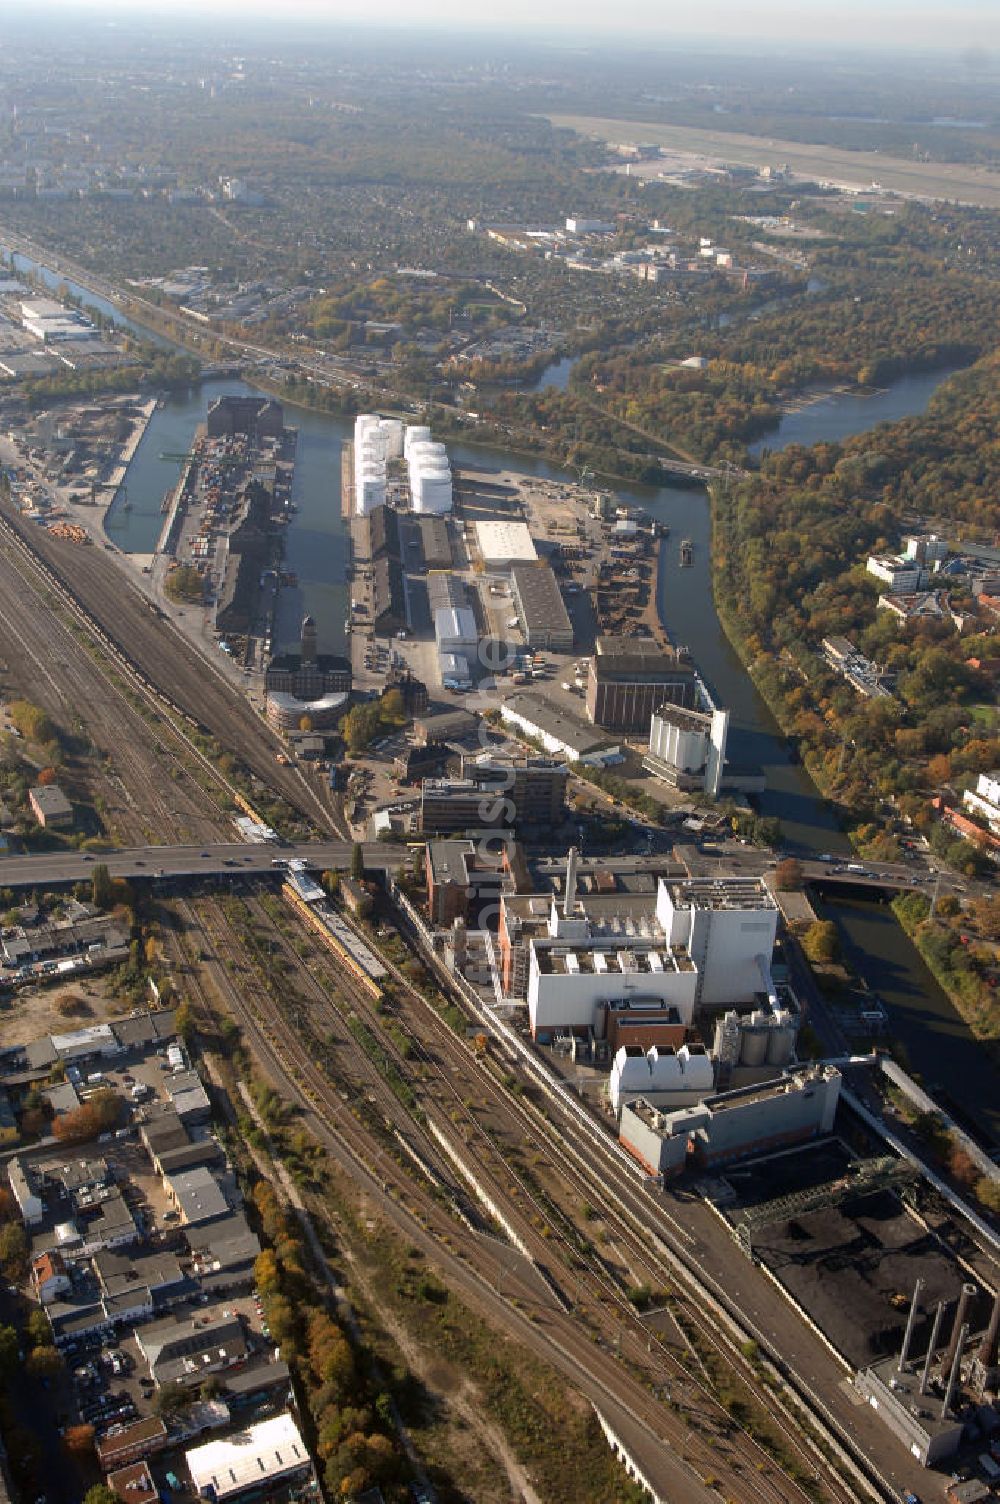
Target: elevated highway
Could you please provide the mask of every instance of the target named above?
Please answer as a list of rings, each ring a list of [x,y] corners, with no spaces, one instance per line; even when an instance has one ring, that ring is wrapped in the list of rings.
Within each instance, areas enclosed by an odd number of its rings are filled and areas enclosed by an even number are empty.
[[[50,887],[90,880],[96,865],[105,864],[113,878],[136,880],[248,875],[277,872],[276,864],[301,859],[313,870],[349,870],[352,858],[353,844],[342,840],[288,845],[233,843],[118,848],[102,853],[55,851],[11,856],[0,862],[0,886],[15,889]],[[370,871],[400,866],[406,857],[406,849],[377,843],[364,846],[365,865]]]

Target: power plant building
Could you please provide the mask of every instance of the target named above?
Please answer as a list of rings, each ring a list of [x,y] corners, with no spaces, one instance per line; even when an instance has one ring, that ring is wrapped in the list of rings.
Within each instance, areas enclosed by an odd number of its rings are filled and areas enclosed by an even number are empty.
[[[642,1098],[660,1110],[694,1104],[713,1094],[715,1087],[713,1061],[702,1044],[685,1045],[675,1050],[654,1045],[647,1049],[636,1046],[622,1045],[615,1054],[609,1078],[609,1101],[616,1114],[628,1103]]]
[[[689,1167],[710,1168],[832,1133],[841,1084],[841,1073],[833,1066],[814,1066],[759,1085],[707,1097],[698,1105],[664,1112],[642,1097],[622,1105],[619,1141],[650,1174],[671,1176]]]
[[[737,1003],[752,1003],[761,991],[771,995],[770,963],[777,931],[778,908],[773,897],[760,878],[697,878],[659,883],[655,913],[670,946],[683,948],[690,956],[698,972],[697,1002],[698,1008],[729,1007]]]

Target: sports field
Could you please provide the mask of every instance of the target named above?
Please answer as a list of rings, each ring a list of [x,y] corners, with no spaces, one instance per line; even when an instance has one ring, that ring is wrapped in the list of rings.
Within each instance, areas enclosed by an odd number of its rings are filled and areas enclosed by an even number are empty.
[[[760,167],[786,164],[795,177],[867,190],[875,183],[888,190],[924,199],[942,199],[994,208],[1000,207],[1000,171],[970,164],[924,163],[874,152],[859,152],[818,144],[810,144],[690,127],[579,116],[551,115],[552,125],[568,128],[586,136],[613,143],[641,142],[658,144],[691,166],[728,163]],[[669,171],[670,164],[651,162],[632,163],[631,173],[652,176],[659,171]]]

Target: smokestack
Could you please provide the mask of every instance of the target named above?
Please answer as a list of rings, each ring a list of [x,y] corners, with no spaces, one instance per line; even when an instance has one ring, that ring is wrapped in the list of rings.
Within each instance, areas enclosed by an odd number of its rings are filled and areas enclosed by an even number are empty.
[[[935,1313],[928,1347],[925,1358],[920,1387],[920,1394],[926,1394],[928,1389],[931,1370],[946,1306],[943,1301],[939,1301]]]
[[[977,1354],[979,1360],[984,1368],[989,1369],[996,1366],[1000,1341],[1000,1292],[995,1297],[989,1322]]]
[[[918,1278],[916,1281],[905,1330],[897,1367],[897,1372],[901,1374],[905,1371],[906,1364],[911,1344],[921,1296],[924,1286],[923,1280]]]
[[[963,1349],[970,1327],[965,1323],[958,1334],[957,1341],[953,1340],[955,1350],[941,1411],[941,1419],[945,1418],[951,1408],[960,1368]]]
[[[970,1301],[978,1294],[978,1287],[974,1284],[967,1282],[962,1285],[949,1345],[941,1364],[941,1372],[943,1376],[952,1366],[956,1350],[959,1350],[960,1333],[965,1322]]]
[[[572,917],[576,894],[577,870],[579,855],[578,847],[573,846],[569,849],[567,863],[565,890],[563,906],[563,917],[568,919]]]

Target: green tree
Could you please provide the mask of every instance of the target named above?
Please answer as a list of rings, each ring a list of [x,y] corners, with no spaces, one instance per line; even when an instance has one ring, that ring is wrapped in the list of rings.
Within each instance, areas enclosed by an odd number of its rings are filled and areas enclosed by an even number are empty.
[[[99,863],[93,868],[91,888],[91,899],[94,906],[104,910],[110,909],[115,901],[114,885],[111,878],[108,866],[103,863]]]
[[[350,873],[351,877],[357,880],[362,878],[365,872],[363,846],[356,841],[352,846]]]
[[[26,1370],[34,1377],[43,1378],[50,1378],[55,1376],[63,1370],[65,1361],[62,1355],[53,1345],[35,1347],[26,1359]]]
[[[836,960],[839,953],[839,936],[835,925],[830,921],[815,921],[806,931],[802,939],[802,947],[808,959],[815,964],[829,964]]]
[[[83,1504],[120,1504],[120,1499],[113,1489],[104,1484],[96,1484],[91,1487],[84,1496]]]
[[[0,1326],[0,1384],[5,1384],[13,1378],[17,1370],[19,1362],[19,1345],[16,1331],[11,1325]]]
[[[25,1334],[29,1345],[33,1348],[48,1346],[52,1344],[52,1330],[45,1311],[38,1307],[34,1307],[30,1313],[25,1328]]]
[[[29,1248],[28,1239],[24,1228],[19,1222],[11,1222],[0,1228],[0,1268],[7,1279],[14,1281],[21,1281],[27,1273]]]

